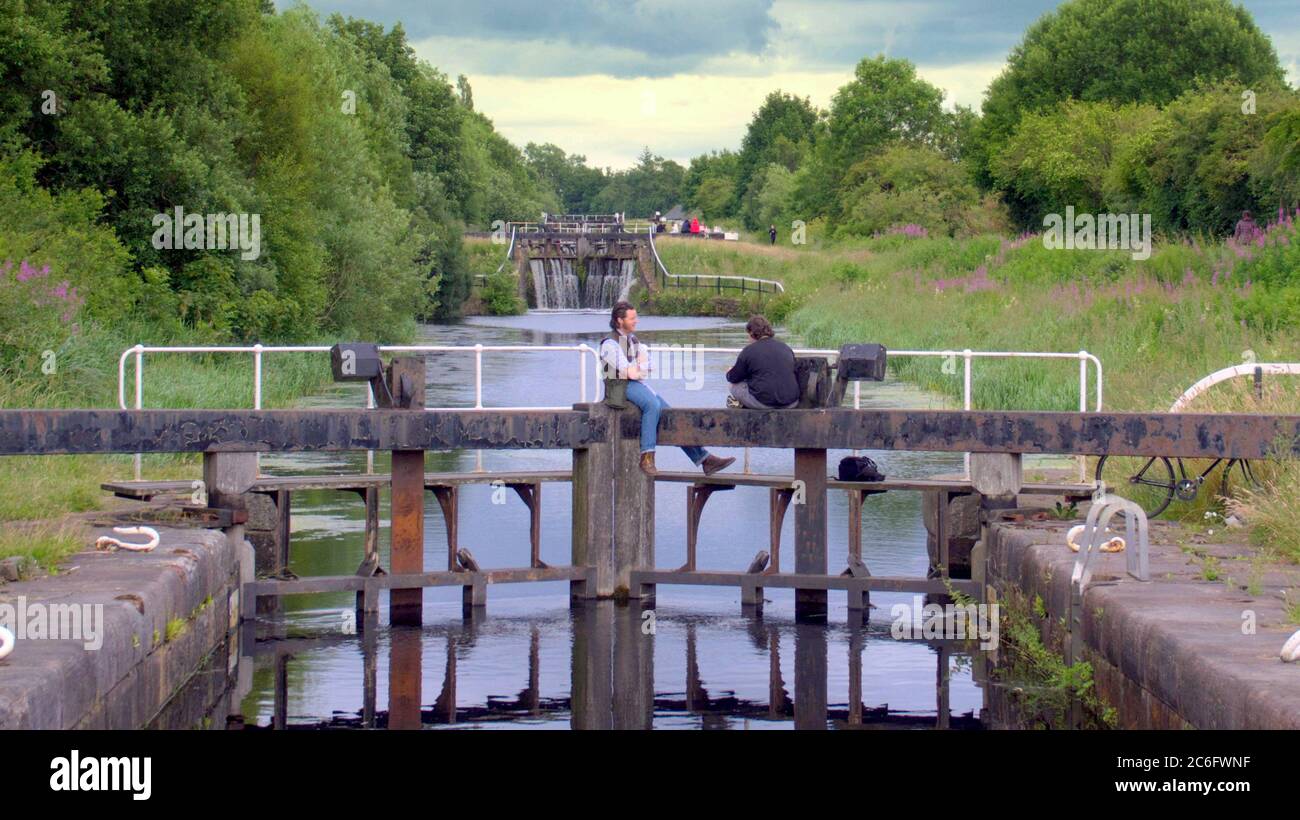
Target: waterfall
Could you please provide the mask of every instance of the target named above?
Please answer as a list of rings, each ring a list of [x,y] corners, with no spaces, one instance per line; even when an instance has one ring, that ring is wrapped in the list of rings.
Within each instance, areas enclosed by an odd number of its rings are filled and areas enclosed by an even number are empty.
[[[575,309],[581,307],[578,289],[578,279],[571,260],[550,258],[552,259],[533,259],[529,261],[538,309]]]
[[[636,259],[593,258],[588,261],[586,278],[581,287],[571,259],[530,259],[529,266],[532,276],[537,309],[608,309],[616,302],[627,298],[636,277]]]

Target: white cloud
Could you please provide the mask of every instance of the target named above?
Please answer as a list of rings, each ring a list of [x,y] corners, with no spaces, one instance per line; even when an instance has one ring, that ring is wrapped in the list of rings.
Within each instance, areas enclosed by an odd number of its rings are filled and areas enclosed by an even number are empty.
[[[737,149],[748,124],[767,94],[777,89],[808,98],[817,106],[827,108],[835,91],[852,78],[851,70],[811,72],[785,71],[760,74],[681,74],[666,78],[628,79],[599,75],[558,78],[530,78],[515,76],[471,76],[476,108],[491,118],[500,132],[516,144],[552,142],[572,153],[584,154],[592,166],[622,168],[632,165],[643,147],[684,164],[693,156],[724,148]],[[948,92],[948,102],[979,106],[984,88],[1003,66],[999,61],[917,68],[920,76]]]

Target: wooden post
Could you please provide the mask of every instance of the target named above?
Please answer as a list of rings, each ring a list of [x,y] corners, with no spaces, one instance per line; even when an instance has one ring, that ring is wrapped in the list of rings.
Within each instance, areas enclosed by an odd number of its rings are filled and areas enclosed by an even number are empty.
[[[828,713],[828,666],[826,629],[812,624],[798,624],[795,628],[795,662],[794,725],[797,730],[826,730]]]
[[[803,503],[796,504],[794,543],[795,549],[795,573],[826,575],[828,570],[827,551],[827,502],[826,495],[827,473],[827,454],[825,450],[796,448],[795,453],[795,480],[802,483],[795,493],[803,492]],[[795,609],[796,621],[825,621],[827,614],[827,590],[795,589]]]
[[[599,403],[574,407],[588,411],[594,427],[604,427],[608,433],[606,442],[596,442],[574,452],[573,471],[573,566],[594,566],[596,579],[594,590],[584,581],[571,581],[572,599],[601,598],[625,595],[635,599],[653,597],[653,587],[640,585],[633,590],[630,579],[631,570],[652,568],[654,564],[654,479],[639,470],[639,439],[620,435],[620,421],[623,413],[638,415],[633,409],[619,410]]]
[[[573,450],[572,479],[572,552],[571,562],[573,566],[590,566],[594,568],[594,582],[571,581],[571,600],[575,602],[614,595],[613,528],[613,444],[608,440],[604,442],[592,442],[585,448]],[[574,405],[575,409],[587,411],[593,429],[610,428],[616,423],[618,415],[602,403]]]
[[[357,573],[369,578],[380,570],[379,545],[379,488],[371,486],[360,490],[359,494],[364,501],[365,514],[364,554]],[[378,593],[369,595],[363,590],[356,592],[356,608],[359,620],[365,614],[378,612],[379,606]]]
[[[612,708],[614,729],[648,730],[652,728],[654,709],[653,632],[647,630],[647,623],[653,625],[654,611],[634,604],[626,607],[618,607],[614,613],[612,659]]]
[[[1014,496],[1019,493],[1023,485],[1023,476],[1022,455],[1017,453],[972,453],[970,471],[971,481],[974,489],[982,495],[996,497]]]
[[[205,452],[203,456],[203,479],[209,507],[236,510],[248,510],[248,490],[257,479],[257,454],[250,452]],[[255,557],[252,545],[245,542],[245,524],[236,524],[225,530],[227,536],[234,545],[240,560],[241,583],[254,582],[256,575]]]
[[[571,729],[613,729],[613,655],[614,607],[610,602],[604,602],[576,611],[573,622],[573,646],[571,660]]]
[[[1014,506],[1016,495],[1023,486],[1023,471],[1022,456],[1018,454],[986,453],[972,453],[971,458],[971,478],[974,489],[980,494],[981,522],[980,538],[971,553],[971,568],[972,580],[978,584],[979,597],[982,602],[988,599],[988,575],[990,536],[989,521],[996,515],[998,510]]]
[[[629,575],[633,569],[651,569],[654,565],[654,532],[655,480],[640,469],[640,449],[639,436],[621,436],[621,416],[630,415],[639,421],[640,413],[634,406],[613,412],[612,419],[614,493],[613,491],[613,544],[615,571],[615,595],[620,598],[624,593],[631,598],[653,598],[653,586],[632,588]]]
[[[394,574],[411,574],[424,572],[424,483],[425,461],[423,450],[394,450],[392,455],[390,571]],[[425,376],[423,358],[395,358],[386,375],[394,398],[400,408],[423,413]],[[390,624],[421,625],[423,589],[412,588],[390,590]],[[388,400],[385,395],[380,401],[381,407]]]
[[[413,629],[399,629],[391,631],[390,648],[388,729],[419,729],[422,725],[421,709],[422,693],[422,633]]]

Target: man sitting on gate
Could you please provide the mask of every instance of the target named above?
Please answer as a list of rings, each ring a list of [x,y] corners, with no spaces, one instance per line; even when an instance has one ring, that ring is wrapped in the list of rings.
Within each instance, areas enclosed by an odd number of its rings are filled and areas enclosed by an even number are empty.
[[[726,374],[726,378],[731,384],[728,406],[756,409],[792,409],[798,405],[800,395],[794,352],[788,345],[776,339],[770,322],[764,316],[756,315],[745,325],[750,341],[739,355],[735,364]]]
[[[612,308],[610,324],[613,333],[601,342],[599,354],[605,370],[607,402],[619,401],[621,397],[616,396],[614,388],[624,388],[626,399],[641,410],[640,469],[652,477],[657,473],[653,456],[657,445],[657,429],[661,410],[670,405],[644,382],[650,374],[648,350],[638,342],[634,334],[638,319],[637,312],[631,304],[621,300]],[[721,458],[710,454],[702,447],[690,446],[681,448],[694,465],[701,466],[706,475],[711,475],[727,467],[735,461],[734,457]]]

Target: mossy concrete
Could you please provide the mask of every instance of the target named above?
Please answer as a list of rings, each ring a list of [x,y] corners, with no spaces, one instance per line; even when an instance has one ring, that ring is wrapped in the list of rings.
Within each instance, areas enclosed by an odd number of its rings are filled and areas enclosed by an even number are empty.
[[[1298,626],[1287,619],[1283,592],[1300,589],[1300,566],[1253,561],[1253,547],[1215,542],[1171,523],[1156,521],[1151,523],[1150,582],[1140,582],[1127,575],[1123,553],[1098,555],[1083,605],[1084,658],[1093,665],[1098,695],[1116,710],[1122,728],[1300,729],[1300,664],[1283,664],[1278,651]],[[1029,522],[992,524],[988,582],[1003,592],[1015,587],[1030,599],[1040,597],[1047,613],[1043,629],[1049,639],[1063,639],[1069,612],[1070,580],[1075,554],[1066,545],[1066,532],[1075,522]],[[1206,581],[1203,570],[1206,555],[1216,560],[1219,579]],[[1252,612],[1254,632],[1245,629]]]
[[[161,543],[152,553],[98,552],[91,545],[97,536],[112,532],[103,528],[91,532],[87,550],[71,556],[58,574],[0,586],[0,604],[67,604],[103,605],[102,647],[88,651],[81,640],[19,639],[12,654],[0,662],[0,728],[39,729],[94,728],[141,728],[156,720],[173,695],[205,664],[213,664],[213,653],[237,645],[227,638],[237,625],[240,561],[235,545],[219,530],[158,527]],[[168,640],[168,623],[175,618],[185,623]]]

